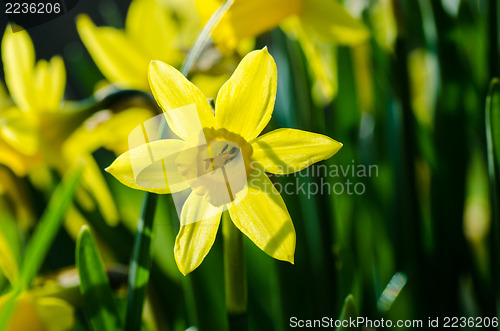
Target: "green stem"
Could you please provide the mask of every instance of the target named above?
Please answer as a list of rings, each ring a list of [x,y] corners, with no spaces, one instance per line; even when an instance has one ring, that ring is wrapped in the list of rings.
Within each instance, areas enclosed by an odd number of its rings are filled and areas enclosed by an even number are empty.
[[[222,218],[223,226],[224,252],[225,293],[226,299],[226,305],[230,330],[239,330],[246,329],[247,319],[246,320],[247,302],[246,270],[244,257],[243,236],[233,223],[227,211],[225,211]]]
[[[491,250],[491,260],[493,279],[497,279],[500,274],[500,268],[497,262],[500,255],[500,209],[498,204],[500,193],[500,182],[498,174],[498,156],[497,147],[495,141],[496,136],[494,131],[495,125],[494,120],[494,116],[499,114],[494,114],[496,103],[495,93],[500,93],[500,79],[494,78],[490,83],[488,94],[486,101],[485,118],[488,168],[492,209]],[[500,288],[494,281],[493,286],[495,291],[497,306],[497,314],[500,310]]]
[[[151,244],[154,216],[157,204],[158,196],[157,194],[146,192],[144,196],[141,216],[138,222],[138,227],[134,244],[133,258],[129,268],[129,290],[126,319],[125,328],[126,331],[139,330],[141,329],[143,306],[146,294],[146,288],[149,278],[151,259]]]

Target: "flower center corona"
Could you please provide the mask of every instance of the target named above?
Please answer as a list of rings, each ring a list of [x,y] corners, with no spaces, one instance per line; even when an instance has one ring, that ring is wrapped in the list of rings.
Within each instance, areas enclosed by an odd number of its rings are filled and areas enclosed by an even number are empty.
[[[214,206],[220,206],[235,200],[236,194],[244,188],[248,177],[252,169],[250,163],[253,150],[251,146],[240,136],[225,129],[204,128],[202,133],[198,138],[187,142],[187,148],[177,156],[176,163],[180,173],[188,183],[196,194],[203,196]]]

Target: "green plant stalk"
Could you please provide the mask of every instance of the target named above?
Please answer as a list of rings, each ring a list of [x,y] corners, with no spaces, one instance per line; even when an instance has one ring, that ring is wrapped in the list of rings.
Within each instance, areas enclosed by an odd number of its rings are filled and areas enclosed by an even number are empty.
[[[0,330],[4,330],[8,323],[13,312],[14,312],[18,295],[28,288],[40,268],[51,245],[62,223],[64,214],[72,201],[75,191],[80,181],[84,164],[78,160],[73,167],[68,171],[54,193],[35,230],[27,245],[18,282],[15,284],[10,297],[0,314]]]
[[[86,225],[81,228],[77,241],[76,254],[76,262],[79,278],[80,276],[80,290],[85,302],[85,309],[89,317],[91,323],[95,330],[111,330],[122,329],[120,319],[113,300],[112,293],[109,283],[108,276],[94,238],[88,226]]]
[[[228,211],[224,211],[222,218],[223,227],[224,261],[225,289],[226,305],[228,316],[230,330],[240,330],[245,328],[246,321],[247,301],[247,284],[243,242],[243,236],[241,232],[233,223],[229,215]]]
[[[151,241],[154,218],[158,198],[157,194],[146,192],[143,198],[143,203],[138,224],[138,229],[134,244],[134,249],[129,272],[129,290],[125,328],[126,331],[141,330],[142,313],[146,292],[146,288],[149,278],[149,270],[151,262]],[[184,62],[181,69],[182,75],[187,76],[208,42],[214,28],[233,3],[233,0],[226,0],[212,16],[202,30],[195,43]],[[164,126],[160,131],[159,138],[163,135]]]
[[[149,271],[151,263],[151,241],[154,218],[158,198],[157,194],[147,192],[144,196],[141,212],[141,216],[138,222],[138,227],[135,240],[132,260],[129,269],[129,290],[126,319],[125,330],[141,330],[142,314],[147,285],[149,278]]]
[[[494,78],[490,83],[486,101],[485,116],[485,123],[487,150],[487,154],[489,181],[492,209],[492,225],[491,256],[491,260],[493,279],[497,279],[500,273],[498,263],[498,259],[500,255],[500,217],[498,201],[500,194],[500,184],[498,174],[498,166],[497,147],[495,143],[493,116],[494,114],[493,108],[495,105],[495,92],[500,93],[500,81],[498,78]],[[497,312],[498,314],[500,301],[500,287],[493,281],[497,304]]]

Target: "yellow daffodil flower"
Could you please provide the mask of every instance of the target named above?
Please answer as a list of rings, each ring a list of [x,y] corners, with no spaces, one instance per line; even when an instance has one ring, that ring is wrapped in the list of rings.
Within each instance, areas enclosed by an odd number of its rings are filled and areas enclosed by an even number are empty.
[[[7,326],[6,331],[17,331],[21,330],[40,331],[62,331],[69,330],[75,325],[74,308],[64,300],[53,297],[37,297],[28,292],[23,292],[16,300],[16,307]],[[9,295],[0,297],[0,312],[9,299]]]
[[[265,48],[250,53],[243,59],[231,77],[220,90],[216,100],[215,115],[205,96],[176,69],[160,61],[153,61],[149,67],[149,82],[155,98],[163,110],[169,127],[180,139],[164,139],[146,143],[119,156],[107,170],[120,181],[129,187],[157,193],[176,193],[190,187],[192,191],[183,206],[180,217],[181,225],[175,244],[175,258],[180,271],[185,275],[198,267],[208,253],[215,239],[223,210],[227,208],[233,223],[261,249],[274,258],[293,263],[296,237],[294,227],[284,201],[265,172],[283,174],[299,171],[314,163],[331,157],[341,148],[342,144],[326,136],[294,129],[279,129],[258,137],[270,120],[274,106],[277,84],[277,69],[272,57]],[[200,138],[198,129],[188,110],[194,104],[206,145],[197,144]],[[138,176],[134,172],[136,168],[147,169]],[[224,197],[217,188],[228,188]],[[176,153],[174,159],[167,156]]]
[[[160,60],[176,67],[180,66],[187,50],[192,47],[196,36],[200,29],[200,18],[196,13],[194,0],[179,1],[175,3],[167,2],[160,0],[133,0],[128,11],[124,30],[108,27],[96,27],[88,16],[80,15],[77,19],[77,28],[82,41],[96,64],[107,80],[111,83],[123,88],[132,88],[149,92],[147,70],[149,63],[153,60]],[[236,64],[228,63],[227,58],[222,61],[220,53],[214,49],[205,53],[203,62],[192,70],[193,80],[198,82],[204,93],[210,97],[215,97],[216,93],[222,84],[228,79]],[[174,19],[174,14],[182,19]],[[229,73],[226,67],[230,68]]]
[[[0,162],[11,168],[19,177],[36,172],[45,167],[55,168],[63,174],[74,159],[70,160],[65,158],[62,151],[65,141],[89,114],[82,111],[65,111],[63,105],[63,98],[66,80],[66,75],[63,61],[60,56],[55,56],[49,61],[42,60],[36,61],[33,44],[27,32],[23,30],[13,33],[11,27],[7,27],[2,41],[2,58],[4,66],[6,83],[14,104],[8,108],[0,110],[0,148],[8,152],[0,154]],[[105,196],[107,202],[112,201],[109,191],[104,184],[104,180],[95,181],[96,176],[102,177],[97,166],[92,168],[95,161],[88,158],[87,176],[84,175],[84,181],[93,184],[87,187],[97,196]],[[100,204],[106,219],[113,223],[117,221],[117,212],[114,204]]]
[[[83,188],[78,191],[77,197],[82,206],[89,210],[94,208],[94,203],[88,196],[88,192],[93,195],[105,219],[112,225],[118,221],[118,213],[106,183],[91,153],[101,146],[124,152],[113,144],[113,139],[127,136],[131,125],[135,126],[151,116],[151,112],[143,109],[126,110],[117,115],[108,110],[94,115],[86,110],[71,110],[71,102],[63,102],[66,79],[64,63],[61,57],[55,56],[49,61],[41,60],[37,62],[33,44],[25,29],[15,33],[7,26],[2,42],[2,56],[6,83],[13,102],[0,102],[0,164],[6,165],[18,176],[32,175],[32,181],[43,177],[39,175],[42,169],[52,168],[64,173],[74,160],[81,156],[86,157],[86,165],[83,176]],[[37,185],[41,189],[47,189],[50,185],[50,180]]]
[[[74,309],[67,301],[53,296],[39,295],[31,291],[23,291],[16,299],[15,308],[12,314],[5,330],[10,331],[28,330],[33,331],[62,331],[71,329],[75,322],[74,313]],[[0,231],[0,273],[4,275],[13,286],[18,282],[19,274],[18,260],[13,252],[12,248],[4,235]],[[4,307],[11,297],[12,293],[8,293],[0,297],[0,312],[2,312]]]
[[[234,0],[234,3],[215,28],[212,35],[215,42],[223,50],[232,50],[236,48],[239,42],[249,37],[254,37],[279,26],[290,36],[298,41],[306,55],[313,80],[313,98],[320,104],[326,104],[335,96],[337,89],[337,69],[335,65],[335,48],[331,47],[338,44],[351,46],[365,42],[370,36],[369,32],[363,23],[351,16],[337,1],[329,0]],[[209,17],[221,4],[223,0],[197,0],[197,8],[204,21],[208,21]]]
[[[77,29],[82,40],[94,61],[104,75],[110,82],[126,88],[133,88],[143,90],[149,90],[147,78],[147,69],[149,62],[153,59],[159,59],[175,66],[180,65],[183,56],[180,50],[180,43],[178,39],[178,27],[170,11],[156,0],[133,0],[130,6],[127,15],[125,31],[110,27],[96,27],[88,16],[80,15],[77,19]]]

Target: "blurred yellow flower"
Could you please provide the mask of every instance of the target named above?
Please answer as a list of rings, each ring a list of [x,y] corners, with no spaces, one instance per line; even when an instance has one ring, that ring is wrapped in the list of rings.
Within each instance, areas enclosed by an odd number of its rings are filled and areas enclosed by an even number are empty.
[[[224,16],[214,30],[212,35],[215,42],[222,50],[234,50],[243,39],[253,37],[280,26],[287,34],[299,42],[307,58],[313,81],[313,97],[318,104],[326,104],[334,97],[337,91],[337,72],[334,45],[340,44],[350,46],[360,44],[368,40],[370,33],[364,24],[350,15],[339,3],[333,0],[235,0],[232,6]],[[204,21],[208,21],[209,17],[221,4],[223,0],[197,0],[197,8]]]
[[[149,90],[147,78],[147,66],[152,59],[158,59],[170,63],[175,66],[180,65],[183,58],[178,37],[178,27],[173,17],[173,13],[156,0],[134,0],[130,5],[127,16],[125,29],[121,30],[110,27],[96,27],[88,16],[80,15],[77,19],[77,26],[80,37],[96,64],[107,79],[111,82],[125,88],[131,88],[143,90]]]
[[[251,1],[244,0],[234,0],[233,4],[214,30],[213,35],[214,41],[225,46],[230,49],[236,48],[238,42],[245,38],[256,36],[279,26],[290,18],[297,18],[299,23],[310,37],[329,43],[338,43],[350,45],[366,41],[369,36],[369,32],[363,23],[355,19],[336,1],[330,0],[258,0]],[[218,7],[222,4],[223,0],[197,0],[197,4],[200,14],[206,21]]]
[[[83,186],[86,190],[80,189],[77,195],[79,202],[89,210],[94,208],[94,203],[88,197],[87,191],[94,196],[101,212],[108,223],[115,224],[118,220],[118,213],[104,178],[91,153],[102,146],[122,152],[113,142],[128,135],[130,129],[150,117],[152,112],[141,109],[130,109],[115,115],[109,110],[104,117],[102,112],[91,116],[94,111],[85,109],[79,110],[72,109],[72,103],[63,101],[66,79],[66,75],[63,59],[59,56],[55,56],[49,61],[42,60],[36,61],[34,46],[27,32],[23,30],[13,33],[8,26],[2,40],[2,57],[6,82],[12,101],[0,94],[0,106],[0,164],[6,165],[18,176],[32,175],[31,180],[41,189],[48,189],[50,185],[50,175],[46,181],[42,175],[50,167],[63,174],[75,159],[81,156],[86,157],[86,165],[83,176]]]
[[[74,312],[74,308],[66,301],[62,299],[45,295],[37,295],[30,291],[23,291],[15,300],[15,308],[7,325],[6,331],[17,331],[21,330],[38,331],[62,331],[71,329],[75,323]],[[14,288],[18,281],[18,272],[19,268],[17,259],[12,248],[4,236],[0,231],[0,274],[5,276]],[[4,295],[0,296],[0,311],[1,313],[12,295],[12,291]]]
[[[37,331],[62,331],[69,330],[75,325],[74,308],[64,300],[53,297],[38,297],[34,296],[29,292],[23,292],[16,300],[16,307],[7,326],[6,331],[18,331],[22,330]],[[2,311],[3,307],[9,299],[10,295],[5,295],[0,298],[0,311]]]
[[[149,91],[147,76],[147,70],[149,63],[153,60],[159,60],[170,64],[175,67],[180,67],[186,52],[193,44],[196,36],[200,29],[200,19],[196,13],[194,0],[188,0],[176,3],[170,1],[152,0],[133,0],[128,11],[124,30],[108,27],[96,27],[88,16],[80,15],[77,19],[77,26],[80,37],[94,61],[108,81],[122,88],[130,88]],[[216,51],[213,50],[205,54],[205,63],[193,69],[193,80],[200,83],[200,87],[207,96],[214,97],[223,82],[227,80],[230,75],[226,69],[227,65]],[[218,65],[216,70],[212,70],[214,65]]]
[[[215,239],[223,210],[227,208],[234,224],[260,248],[274,258],[294,263],[295,231],[284,201],[265,172],[283,174],[299,171],[316,162],[329,158],[341,148],[342,144],[326,136],[294,129],[279,129],[258,137],[270,120],[274,106],[277,84],[277,69],[272,57],[265,48],[250,53],[243,59],[231,77],[219,91],[216,101],[216,116],[204,95],[177,70],[161,61],[153,61],[149,68],[149,81],[155,98],[162,108],[170,129],[182,139],[166,139],[144,144],[119,156],[107,170],[120,181],[129,187],[157,193],[176,193],[188,188],[193,189],[184,205],[180,216],[181,226],[175,245],[175,258],[180,271],[185,275],[198,267],[208,253]],[[194,104],[206,144],[197,146],[199,134],[188,107]],[[142,168],[153,167],[151,171],[143,172],[139,182],[134,174],[134,167]],[[217,187],[227,188],[228,196],[220,195]],[[178,176],[166,174],[166,168],[171,171],[178,168]],[[178,158],[164,157],[173,152],[178,152]],[[238,166],[243,168],[243,174],[237,171]],[[150,155],[157,161],[153,166]],[[223,172],[224,176],[213,175]]]

